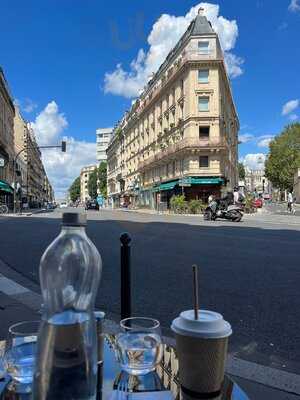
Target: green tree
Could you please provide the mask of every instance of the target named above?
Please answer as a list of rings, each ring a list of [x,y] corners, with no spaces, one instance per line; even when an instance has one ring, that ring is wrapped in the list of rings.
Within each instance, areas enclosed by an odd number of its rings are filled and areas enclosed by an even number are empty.
[[[103,161],[103,162],[100,163],[98,170],[98,187],[100,192],[105,199],[107,196],[107,163]]]
[[[266,162],[265,171],[267,177],[272,183],[276,187],[282,190],[291,190],[293,186],[294,173],[300,165],[300,123],[294,123],[286,127],[281,134],[272,141],[269,146],[270,150],[268,158]]]
[[[73,202],[80,198],[80,177],[77,177],[73,182],[69,189],[70,197]]]
[[[238,164],[238,168],[239,178],[240,180],[244,180],[245,178],[245,168],[243,163],[239,162]]]
[[[97,196],[97,187],[98,175],[98,171],[96,167],[93,172],[89,175],[88,186],[88,192],[91,199],[95,199]]]

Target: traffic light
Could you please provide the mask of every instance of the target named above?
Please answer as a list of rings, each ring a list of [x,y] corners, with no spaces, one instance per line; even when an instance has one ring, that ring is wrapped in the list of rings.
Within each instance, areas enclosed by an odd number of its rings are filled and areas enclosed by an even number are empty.
[[[61,144],[61,150],[62,152],[66,152],[66,141],[62,141]]]

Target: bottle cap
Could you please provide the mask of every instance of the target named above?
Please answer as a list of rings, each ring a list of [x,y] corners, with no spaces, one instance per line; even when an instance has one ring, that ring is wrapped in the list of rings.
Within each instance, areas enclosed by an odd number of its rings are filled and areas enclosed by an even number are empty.
[[[231,326],[228,322],[224,320],[222,315],[216,312],[207,310],[198,310],[198,318],[196,321],[194,318],[194,310],[188,310],[181,313],[180,316],[173,321],[171,328],[175,333],[187,336],[197,337],[204,338],[222,338],[230,336],[232,332]]]
[[[85,226],[87,225],[86,214],[80,213],[76,213],[66,212],[68,213],[63,213],[62,220],[62,225],[65,226],[75,226],[73,227],[80,226]]]

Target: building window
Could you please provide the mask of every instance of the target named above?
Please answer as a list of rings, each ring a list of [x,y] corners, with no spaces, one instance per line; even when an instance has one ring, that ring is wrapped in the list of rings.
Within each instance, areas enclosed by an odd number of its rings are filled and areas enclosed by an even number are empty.
[[[198,50],[200,54],[208,54],[209,52],[209,42],[207,41],[198,41]]]
[[[209,137],[210,127],[208,126],[199,126],[199,139],[208,139]]]
[[[198,97],[198,110],[201,112],[205,111],[209,111],[209,97]]]
[[[200,69],[202,70],[198,70],[198,82],[201,83],[208,83],[209,81],[209,70],[207,69]]]
[[[199,167],[202,168],[208,168],[209,166],[209,160],[208,156],[200,156],[199,159]]]

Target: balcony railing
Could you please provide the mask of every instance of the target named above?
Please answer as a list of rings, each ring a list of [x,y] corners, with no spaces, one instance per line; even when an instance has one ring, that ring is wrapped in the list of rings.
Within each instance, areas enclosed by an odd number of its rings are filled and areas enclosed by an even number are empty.
[[[158,153],[154,155],[143,161],[139,162],[138,167],[140,169],[142,169],[153,163],[158,162],[166,158],[171,157],[177,153],[189,150],[207,150],[216,148],[217,149],[224,149],[226,146],[224,138],[211,139],[213,138],[206,139],[190,138],[185,138],[174,144],[169,145]]]

